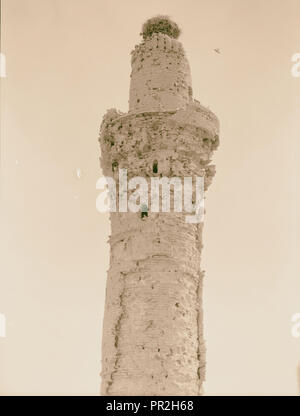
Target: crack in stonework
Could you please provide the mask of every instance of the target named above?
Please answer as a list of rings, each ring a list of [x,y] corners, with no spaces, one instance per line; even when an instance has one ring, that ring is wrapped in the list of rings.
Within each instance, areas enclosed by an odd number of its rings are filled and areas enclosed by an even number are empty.
[[[201,388],[203,383],[205,379],[205,370],[206,366],[205,355],[205,349],[203,337],[203,319],[202,300],[203,278],[204,272],[200,272],[198,285],[197,288],[197,298],[199,303],[198,307],[197,316],[197,320],[198,342],[197,354],[198,364],[197,372],[198,380],[198,395],[201,395]]]
[[[109,395],[109,391],[112,386],[114,379],[113,375],[117,372],[118,368],[118,364],[121,356],[121,352],[118,351],[120,334],[121,324],[121,322],[124,316],[125,312],[124,304],[123,302],[123,298],[125,291],[125,277],[123,273],[121,271],[121,275],[123,276],[123,286],[121,292],[119,296],[120,300],[120,314],[118,319],[115,325],[114,331],[115,333],[115,339],[114,346],[116,350],[116,356],[115,361],[113,367],[113,369],[110,374],[110,381],[108,381],[106,391],[107,395]]]

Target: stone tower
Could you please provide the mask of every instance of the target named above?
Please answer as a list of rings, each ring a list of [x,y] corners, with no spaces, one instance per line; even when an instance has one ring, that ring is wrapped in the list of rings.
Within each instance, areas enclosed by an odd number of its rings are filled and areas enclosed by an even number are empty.
[[[111,212],[110,267],[108,272],[102,346],[102,395],[199,395],[205,375],[205,348],[203,338],[202,305],[202,285],[203,273],[200,268],[200,261],[202,245],[202,223],[194,224],[187,223],[182,212],[152,212],[150,203],[146,211],[142,209],[137,212],[122,212],[121,206],[116,212]],[[179,32],[177,25],[166,17],[161,16],[148,20],[143,27],[143,41],[132,50],[131,64],[132,68],[130,88],[129,112],[122,113],[114,109],[108,110],[102,122],[100,131],[101,163],[105,176],[113,177],[118,185],[120,169],[127,169],[128,180],[139,175],[150,181],[150,177],[204,177],[205,189],[209,186],[215,172],[214,166],[210,164],[213,152],[218,146],[219,123],[215,115],[193,98],[190,68],[182,45],[177,39]],[[119,192],[124,195],[124,189]]]

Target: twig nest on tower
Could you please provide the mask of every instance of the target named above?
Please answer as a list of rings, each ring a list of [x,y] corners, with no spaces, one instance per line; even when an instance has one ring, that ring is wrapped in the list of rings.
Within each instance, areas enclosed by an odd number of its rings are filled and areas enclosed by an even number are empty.
[[[176,39],[180,36],[181,31],[177,24],[171,20],[168,16],[159,15],[149,19],[143,24],[141,36],[145,39],[152,36],[152,34],[157,33],[162,33],[167,35],[172,38]]]

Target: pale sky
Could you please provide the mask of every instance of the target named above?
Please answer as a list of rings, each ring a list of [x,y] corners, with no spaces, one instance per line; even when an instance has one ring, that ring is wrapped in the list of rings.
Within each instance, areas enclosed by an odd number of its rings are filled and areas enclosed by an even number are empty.
[[[139,34],[144,20],[157,14],[169,14],[183,28],[180,40],[184,46],[191,66],[194,97],[213,110],[220,120],[220,146],[214,157],[217,173],[207,195],[202,266],[206,272],[204,291],[205,337],[207,342],[207,369],[206,394],[261,394],[297,395],[297,366],[300,361],[300,339],[291,336],[291,317],[300,310],[299,244],[300,236],[298,181],[300,170],[300,79],[291,76],[291,56],[300,51],[300,0],[168,0],[162,1],[44,0],[2,0],[1,46],[7,62],[7,77],[1,80],[1,178],[3,217],[1,249],[0,312],[5,314],[7,322],[6,338],[0,338],[0,394],[99,394],[101,337],[108,255],[109,217],[96,211],[96,182],[100,175],[98,133],[102,117],[107,108],[115,107],[127,112],[130,68],[130,52],[140,40]],[[220,48],[221,54],[214,53],[213,48]]]

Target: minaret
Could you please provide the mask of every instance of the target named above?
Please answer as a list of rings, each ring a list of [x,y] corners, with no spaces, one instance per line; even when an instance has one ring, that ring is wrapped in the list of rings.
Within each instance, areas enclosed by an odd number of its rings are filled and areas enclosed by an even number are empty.
[[[150,205],[138,212],[110,212],[111,229],[110,244],[110,266],[108,272],[102,346],[102,395],[199,395],[205,375],[205,348],[203,338],[202,305],[202,285],[203,273],[200,268],[203,223],[187,223],[183,212],[152,212]],[[205,189],[210,185],[215,172],[214,166],[210,164],[213,152],[218,146],[219,123],[215,115],[193,98],[190,69],[182,44],[177,39],[179,32],[178,26],[167,17],[159,16],[146,21],[143,27],[143,40],[132,52],[131,64],[132,68],[130,88],[129,112],[122,113],[114,109],[108,110],[103,120],[100,131],[101,163],[104,174],[113,178],[119,184],[119,169],[127,169],[127,178],[144,177],[149,182],[151,177],[204,177]]]

